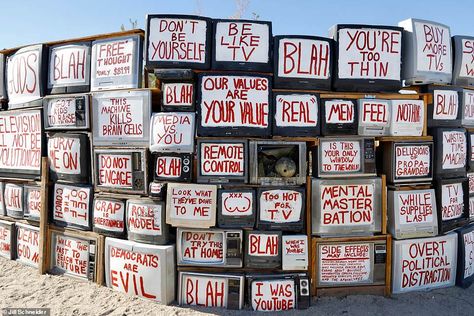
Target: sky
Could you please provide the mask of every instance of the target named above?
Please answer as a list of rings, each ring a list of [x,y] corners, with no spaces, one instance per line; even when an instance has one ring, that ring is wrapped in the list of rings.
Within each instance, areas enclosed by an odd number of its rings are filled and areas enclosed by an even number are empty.
[[[145,29],[145,14],[196,14],[216,18],[228,18],[236,15],[236,0],[87,0],[0,0],[2,17],[1,16],[0,48],[11,48],[31,44],[120,31],[122,23],[127,29],[131,28],[130,19],[138,22],[138,27]],[[335,24],[347,23],[395,25],[400,21],[412,17],[436,21],[450,26],[452,35],[474,35],[474,25],[472,18],[474,10],[474,1],[470,0],[443,1],[435,0],[402,0],[396,1],[378,0],[244,0],[249,2],[242,18],[252,18],[255,13],[261,20],[272,21],[273,35],[307,35],[328,36],[328,29]]]

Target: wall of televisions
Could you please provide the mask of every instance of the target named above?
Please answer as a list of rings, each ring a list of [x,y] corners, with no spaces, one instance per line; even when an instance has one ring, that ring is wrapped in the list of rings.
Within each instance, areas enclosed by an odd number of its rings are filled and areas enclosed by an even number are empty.
[[[62,274],[107,285],[114,289],[167,304],[194,305],[271,311],[308,308],[312,296],[366,293],[385,295],[458,285],[466,288],[474,280],[474,200],[474,68],[474,37],[452,36],[447,25],[412,18],[393,26],[337,24],[330,29],[330,37],[287,35],[272,36],[272,22],[216,19],[179,15],[147,15],[146,29],[33,45],[0,51],[0,94],[3,110],[0,115],[0,256],[39,268],[40,273]]]

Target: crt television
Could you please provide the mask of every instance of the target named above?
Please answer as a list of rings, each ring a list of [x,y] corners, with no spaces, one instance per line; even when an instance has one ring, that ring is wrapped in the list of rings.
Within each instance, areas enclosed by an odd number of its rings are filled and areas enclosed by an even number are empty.
[[[469,223],[469,197],[468,178],[457,178],[455,179],[440,179],[435,182],[436,199],[438,215],[438,228],[439,234],[442,234]]]
[[[6,183],[4,189],[4,204],[6,215],[13,218],[20,219],[24,218],[24,207],[23,186],[22,184]]]
[[[464,89],[461,93],[462,98],[461,99],[461,105],[460,107],[462,112],[462,116],[461,123],[463,127],[469,128],[473,128],[474,126],[474,90]]]
[[[45,130],[90,130],[90,96],[87,94],[74,94],[72,95],[56,95],[43,98],[43,110],[44,126]]]
[[[252,188],[243,188],[225,187],[227,188],[218,189],[217,193],[218,197],[217,214],[217,226],[220,228],[252,228],[255,226],[255,222],[257,210],[256,191]]]
[[[357,135],[358,131],[358,116],[357,99],[321,99],[321,135],[325,136],[342,135]]]
[[[161,110],[167,112],[194,111],[195,106],[195,84],[192,82],[163,82],[161,85],[161,91],[162,95],[161,102]]]
[[[425,123],[425,106],[423,100],[391,100],[391,114],[389,132],[389,136],[422,136]]]
[[[466,157],[467,163],[466,161],[468,171],[474,171],[474,133],[470,131],[468,131],[467,134],[467,159]]]
[[[358,99],[358,120],[359,118],[358,127],[358,134],[365,136],[385,136],[389,134],[390,123],[391,117],[392,108],[390,100],[374,99]]]
[[[93,202],[93,231],[110,237],[122,237],[125,233],[125,200],[107,197],[107,196],[96,195]]]
[[[39,242],[40,236],[39,227],[16,222],[15,224],[16,234],[15,232],[16,239],[14,243],[16,246],[15,252],[16,254],[16,260],[21,263],[35,268],[39,268],[40,263],[39,258]]]
[[[194,158],[192,154],[188,153],[152,153],[153,169],[153,177],[154,181],[173,182],[191,182],[193,174],[193,164]]]
[[[165,202],[157,202],[151,199],[145,198],[141,199],[129,199],[126,203],[126,223],[128,239],[133,241],[150,244],[161,245],[167,244],[169,240],[169,227],[165,222]]]
[[[8,221],[0,220],[0,257],[7,258],[5,259],[13,260],[15,257],[16,246],[15,245],[16,235],[15,223]]]
[[[282,270],[289,271],[307,271],[309,266],[309,262],[308,237],[306,234],[300,234],[296,235],[293,234],[289,235],[282,235]]]
[[[0,181],[0,214],[1,216],[5,216],[6,214],[4,196],[4,191],[5,183],[2,181]]]
[[[151,117],[150,130],[149,148],[151,152],[179,152],[194,153],[195,125],[195,113],[191,112],[161,112],[159,113],[153,113]]]
[[[474,224],[470,224],[470,225],[460,228],[456,231],[458,238],[458,251],[457,266],[456,285],[465,288],[470,287],[474,280]]]
[[[57,226],[77,229],[82,230],[91,230],[92,226],[92,214],[91,210],[93,197],[93,187],[89,185],[76,185],[60,183],[55,183],[51,194],[50,209],[52,223]]]
[[[453,68],[452,81],[452,85],[467,86],[474,86],[474,63],[472,59],[474,52],[474,37],[470,36],[464,36],[456,35],[452,37],[453,58],[454,62]]]
[[[26,220],[39,222],[40,218],[41,208],[41,187],[38,185],[23,185],[24,203],[24,216]]]
[[[281,268],[281,247],[282,231],[267,231],[247,230],[244,231],[245,247],[244,264],[246,268],[273,269]]]
[[[457,87],[449,86],[429,85],[426,90],[429,94],[427,112],[428,117],[427,121],[427,125],[429,128],[444,127],[448,126],[455,127],[460,127],[463,115],[463,108],[461,103],[463,94],[462,93],[462,89]]]
[[[466,176],[467,147],[466,130],[462,128],[436,128],[432,132],[434,143],[434,178],[447,178],[462,177]]]
[[[8,100],[7,87],[6,72],[5,74],[6,64],[6,58],[5,54],[1,53],[0,54],[0,110],[6,104]]]

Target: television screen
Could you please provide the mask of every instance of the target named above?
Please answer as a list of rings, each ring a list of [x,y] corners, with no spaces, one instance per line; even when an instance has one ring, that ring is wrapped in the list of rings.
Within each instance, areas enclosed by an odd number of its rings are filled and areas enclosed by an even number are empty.
[[[178,291],[178,304],[182,306],[186,305],[212,307],[220,307],[237,310],[242,309],[244,304],[244,276],[241,274],[204,273],[188,272],[179,272],[178,281],[179,290]]]
[[[320,134],[320,127],[319,112],[320,102],[319,95],[314,93],[277,92],[273,93],[273,107],[274,111],[273,120],[272,135],[277,136],[290,136],[314,137]]]
[[[212,20],[201,16],[181,15],[172,15],[150,14],[145,18],[147,19],[146,32],[146,48],[145,57],[147,69],[162,68],[177,68],[210,69],[211,47]]]
[[[288,270],[297,271],[295,270],[307,271],[309,266],[308,251],[308,239],[307,235],[282,235],[282,270]]]
[[[467,149],[466,130],[461,128],[438,128],[432,131],[434,142],[434,174],[436,178],[445,178],[464,177],[466,174]]]
[[[20,223],[15,223],[16,231],[16,255],[17,261],[35,268],[39,268],[39,241],[40,235],[38,227],[33,226]]]
[[[90,183],[91,179],[91,148],[88,134],[55,133],[55,134],[48,134],[48,158],[50,169],[50,179],[55,182],[59,180],[64,181],[78,183]]]
[[[139,35],[130,35],[127,36],[97,40],[92,43],[91,72],[91,91],[96,91],[118,89],[131,89],[140,88],[142,84],[142,74],[143,38]]]
[[[268,72],[272,72],[272,23],[258,20],[247,20],[213,19],[213,25],[212,58],[212,69]]]
[[[56,45],[49,47],[48,83],[47,88],[48,94],[69,93],[88,92],[90,88],[91,47],[91,42],[83,42],[77,43]]]
[[[39,178],[41,173],[41,160],[44,136],[42,128],[42,119],[40,110],[30,110],[26,111],[16,111],[0,112],[0,175],[6,177]]]
[[[466,224],[469,220],[469,211],[468,178],[458,178],[456,179],[446,179],[438,180],[435,184],[438,218],[438,228],[439,234],[441,234]]]
[[[452,78],[452,55],[450,30],[448,26],[435,22],[424,20],[411,18],[398,23],[398,25],[404,28],[403,43],[403,60],[402,77],[406,85],[420,85],[432,83],[450,83]]]
[[[306,204],[305,193],[305,188],[301,187],[282,187],[274,188],[266,187],[261,187],[257,190],[258,212],[256,228],[260,230],[277,230],[284,231],[303,232],[305,225],[305,209]]]
[[[7,221],[0,220],[0,256],[7,259],[12,260],[15,258],[15,253],[16,249],[15,244],[15,223]]]
[[[175,245],[160,246],[144,244],[131,241],[107,237],[105,240],[105,278],[107,287],[111,288],[117,291],[149,299],[162,304],[169,304],[175,300],[175,286],[176,278],[175,255]]]
[[[153,177],[155,181],[174,182],[191,182],[193,173],[193,164],[194,158],[192,154],[186,153],[154,153],[152,156],[154,168],[153,169]]]
[[[425,119],[425,108],[423,100],[391,100],[391,110],[392,112],[390,121],[389,134],[391,136],[422,136]]]
[[[11,183],[6,183],[4,190],[4,202],[6,214],[7,216],[19,219],[22,219],[24,216],[24,210],[23,189],[23,185],[19,185]]]
[[[386,26],[347,24],[334,25],[330,30],[330,36],[336,40],[335,51],[335,64],[333,78],[333,88],[340,91],[360,91],[367,92],[396,91],[401,88],[402,41],[403,29],[398,27]]]
[[[457,254],[457,237],[455,233],[451,233],[443,236],[417,239],[397,240],[393,240],[392,283],[392,293],[396,294],[409,292],[413,291],[428,290],[445,287],[454,286],[456,276]]]
[[[6,212],[5,208],[4,193],[5,183],[2,181],[0,181],[0,215],[4,216],[7,215]]]
[[[330,90],[331,85],[333,62],[333,49],[334,43],[332,39],[314,36],[287,35],[273,36],[274,54],[273,64],[274,74],[274,88],[322,90]]]
[[[358,117],[357,100],[353,99],[323,99],[321,109],[321,133],[323,136],[344,135],[357,135],[358,131]]]
[[[388,190],[387,205],[388,230],[395,239],[404,239],[436,236],[438,232],[436,199],[434,189],[416,189],[412,190]]]
[[[323,179],[312,179],[312,234],[323,236],[345,236],[370,235],[381,232],[382,214],[382,179],[373,177],[371,178]]]
[[[462,118],[461,122],[463,127],[472,128],[474,127],[474,91],[465,89],[462,92],[462,100],[461,104],[462,114]]]
[[[52,221],[55,225],[63,227],[70,227],[82,230],[90,230],[92,225],[91,214],[91,207],[93,195],[93,189],[91,186],[81,185],[72,185],[55,183],[53,188],[51,205]]]
[[[28,220],[39,221],[41,212],[41,187],[38,185],[24,185],[23,189],[24,193],[24,217]]]
[[[199,164],[197,167],[197,182],[202,183],[248,183],[248,145],[247,140],[227,140],[199,139],[197,143],[197,149],[198,153],[197,160]]]
[[[245,267],[250,268],[257,268],[261,269],[266,268],[273,268],[277,269],[281,267],[281,247],[282,231],[256,231],[244,230],[245,246],[245,254],[244,258],[245,262]]]
[[[202,73],[198,75],[197,99],[198,125],[197,132],[198,136],[231,136],[235,137],[246,136],[269,136],[271,132],[271,90],[272,82],[269,76],[250,74],[232,75],[226,74]]]
[[[456,285],[465,288],[470,287],[474,280],[474,224],[461,228],[456,231],[458,236],[458,247],[457,268]]]
[[[389,131],[391,116],[391,100],[371,99],[359,99],[358,102],[359,121],[358,124],[358,134],[365,136],[381,136],[388,135]]]
[[[217,185],[212,185],[181,183],[167,183],[166,213],[166,223],[176,227],[203,228],[207,228],[215,226],[216,222],[217,190]]]
[[[6,72],[5,74],[6,64],[6,58],[4,54],[0,52],[0,108],[2,108],[2,103],[8,100],[7,87]]]
[[[453,36],[452,39],[454,61],[452,81],[452,85],[467,86],[474,86],[474,62],[472,58],[474,51],[474,37],[468,36]]]
[[[254,189],[238,188],[227,188],[217,190],[218,201],[217,226],[221,228],[253,228],[255,224],[257,206],[256,201],[256,193]]]
[[[168,112],[194,111],[195,97],[194,87],[194,83],[180,82],[163,82],[161,86],[162,95],[161,106],[162,111]]]
[[[148,144],[150,135],[149,128],[151,105],[151,90],[123,90],[119,91],[92,93],[93,146],[144,146]]]
[[[165,202],[156,202],[150,199],[141,199],[126,200],[126,221],[128,240],[150,244],[163,245],[167,243],[169,239],[169,227],[165,222]]]
[[[41,98],[45,95],[47,68],[47,57],[45,53],[46,47],[40,44],[22,48],[7,57],[6,62],[6,71],[8,99],[8,108],[11,109],[29,107],[41,106],[42,102]]]
[[[74,95],[50,96],[44,98],[43,100],[44,122],[45,130],[87,130],[90,128],[89,95],[85,94],[78,94]]]
[[[446,127],[444,126],[460,127],[462,120],[463,109],[460,104],[462,97],[462,89],[448,86],[444,87],[434,86],[429,86],[428,91],[430,94],[428,108],[428,119],[427,126],[430,127]]]
[[[120,237],[124,235],[125,231],[125,201],[123,200],[111,198],[103,196],[98,196],[96,195],[93,202],[93,231],[108,236],[113,236]]]
[[[194,153],[195,121],[195,113],[165,112],[161,113],[153,113],[151,118],[150,135],[150,141],[149,148],[151,152],[160,152],[165,151]]]

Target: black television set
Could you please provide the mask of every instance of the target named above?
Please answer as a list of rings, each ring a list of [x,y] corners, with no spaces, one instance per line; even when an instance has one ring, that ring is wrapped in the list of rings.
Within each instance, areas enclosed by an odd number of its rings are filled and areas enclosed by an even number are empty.
[[[426,90],[430,95],[428,99],[427,116],[428,114],[427,124],[428,128],[443,127],[460,127],[462,122],[463,113],[463,109],[461,105],[462,95],[462,89],[454,86],[449,86],[429,85]]]
[[[464,225],[469,222],[469,189],[468,178],[462,177],[463,178],[449,179],[439,179],[435,181],[435,188],[438,218],[438,228],[439,234],[443,234],[456,228]]]
[[[474,171],[474,132],[468,131],[467,134],[467,155],[466,159],[467,169],[470,171]]]
[[[72,95],[56,95],[43,98],[44,128],[46,130],[90,130],[90,96],[87,94],[74,94]]]
[[[474,63],[473,59],[474,51],[474,36],[466,36],[456,35],[452,37],[453,59],[454,64],[453,65],[452,84],[460,86],[474,86]]]
[[[126,231],[125,228],[125,200],[96,195],[93,202],[93,231],[110,237],[123,237]]]
[[[92,226],[92,214],[91,209],[93,197],[93,187],[89,185],[79,185],[55,183],[51,191],[50,208],[51,215],[50,219],[54,225],[61,227],[73,228],[81,230],[91,230]]]
[[[273,44],[274,48],[273,55],[273,62],[274,88],[287,89],[330,90],[331,85],[333,62],[333,50],[334,42],[332,39],[315,36],[290,35],[273,36]]]
[[[6,67],[6,58],[5,54],[1,53],[0,54],[0,109],[4,108],[8,100],[7,88],[6,73],[5,71]]]
[[[461,99],[461,106],[462,116],[461,123],[463,127],[468,128],[473,128],[474,126],[474,90],[467,89],[463,89],[461,93],[462,98]]]
[[[433,154],[434,160],[434,178],[445,178],[466,177],[467,146],[466,135],[466,130],[462,128],[436,128],[431,131],[431,135],[433,136],[434,144],[434,150]]]
[[[321,135],[325,136],[344,135],[357,135],[358,131],[358,116],[357,99],[321,99]]]
[[[281,267],[281,260],[282,256],[281,253],[282,231],[267,231],[247,230],[244,231],[245,247],[244,266],[248,268],[260,268],[258,269],[271,268],[276,269]]]
[[[192,154],[186,153],[152,153],[153,167],[153,177],[154,181],[173,182],[191,182],[193,177],[193,164],[194,158]]]
[[[458,250],[456,282],[456,285],[465,288],[469,288],[474,281],[474,224],[470,224],[470,225],[459,228],[456,232],[458,236]]]
[[[162,98],[161,99],[161,110],[167,112],[194,111],[195,106],[195,84],[192,82],[163,82],[161,85]]]
[[[221,189],[218,189],[217,194],[218,198],[217,213],[217,226],[221,228],[247,228],[251,229],[254,228],[257,210],[256,193],[254,189],[250,188],[225,188]]]

